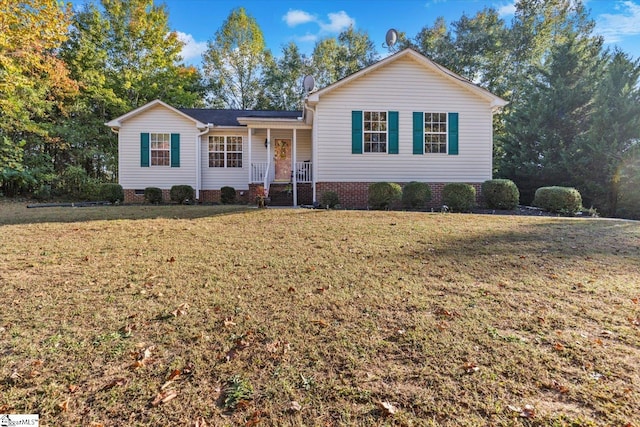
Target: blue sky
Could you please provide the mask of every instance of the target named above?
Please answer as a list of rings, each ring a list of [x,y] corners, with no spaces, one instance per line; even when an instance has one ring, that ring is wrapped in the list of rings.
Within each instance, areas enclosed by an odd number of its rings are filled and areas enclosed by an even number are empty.
[[[492,7],[499,11],[502,18],[508,22],[512,19],[514,10],[513,0],[346,0],[340,1],[312,0],[155,0],[158,4],[165,3],[168,9],[171,29],[177,31],[184,42],[183,57],[187,63],[200,64],[200,54],[206,49],[206,42],[212,39],[232,9],[242,6],[256,19],[264,34],[267,46],[277,57],[280,53],[282,46],[294,40],[305,54],[311,53],[315,42],[321,38],[335,36],[352,24],[358,29],[366,31],[375,43],[379,53],[383,54],[387,50],[382,48],[386,31],[391,27],[406,32],[407,36],[414,37],[425,25],[432,25],[437,17],[443,16],[448,23],[458,19],[464,13],[471,17],[478,11],[486,7]],[[618,46],[635,58],[640,58],[640,0],[589,0],[584,2],[596,24],[596,33],[603,35],[608,47]],[[87,0],[71,0],[76,5],[84,4]]]

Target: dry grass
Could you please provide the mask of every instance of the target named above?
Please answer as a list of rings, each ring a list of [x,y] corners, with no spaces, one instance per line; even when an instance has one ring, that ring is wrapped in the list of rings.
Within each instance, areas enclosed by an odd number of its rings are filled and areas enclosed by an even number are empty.
[[[640,402],[640,224],[621,221],[384,212],[284,210],[247,210],[225,214],[213,207],[126,207],[32,210],[3,203],[0,225],[0,412],[39,413],[42,426],[266,425],[589,426],[639,426]]]

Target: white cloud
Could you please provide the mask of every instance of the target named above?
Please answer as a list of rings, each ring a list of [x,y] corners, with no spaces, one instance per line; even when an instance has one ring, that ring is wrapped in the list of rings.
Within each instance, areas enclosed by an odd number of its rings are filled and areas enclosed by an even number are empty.
[[[299,36],[293,37],[300,42],[315,42],[324,35],[329,34],[337,34],[347,29],[351,26],[355,26],[356,21],[344,11],[333,12],[326,15],[328,20],[324,20],[308,12],[301,10],[289,10],[282,18],[290,28],[301,24],[312,23],[318,25],[318,33],[312,33],[308,32],[303,36]]]
[[[338,33],[350,27],[348,26],[355,26],[355,19],[351,18],[345,11],[340,11],[336,13],[329,13],[328,16],[330,23],[325,23],[318,20],[321,30],[327,33]]]
[[[514,15],[516,11],[515,3],[513,2],[512,2],[498,7],[497,11],[499,16],[502,17],[506,17]]]
[[[191,34],[183,33],[184,32],[176,32],[178,39],[184,43],[181,53],[183,60],[187,61],[198,58],[202,55],[207,48],[207,42],[199,42],[195,40]]]
[[[310,22],[314,22],[316,19],[315,17],[307,12],[300,10],[290,10],[283,16],[282,20],[286,22],[289,27],[293,27],[302,24]]]
[[[615,10],[620,13],[609,13],[601,14],[597,17],[596,32],[604,37],[606,43],[615,43],[621,41],[625,36],[640,35],[640,4],[630,0],[616,2]]]

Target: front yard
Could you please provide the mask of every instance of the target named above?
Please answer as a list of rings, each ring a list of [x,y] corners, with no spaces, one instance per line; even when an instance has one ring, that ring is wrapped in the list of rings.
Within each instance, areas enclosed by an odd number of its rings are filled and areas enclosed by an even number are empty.
[[[582,426],[640,426],[640,223],[605,220],[392,212],[250,209],[197,206],[139,206],[39,209],[4,203],[0,209],[0,413],[38,413],[43,426],[285,425]]]

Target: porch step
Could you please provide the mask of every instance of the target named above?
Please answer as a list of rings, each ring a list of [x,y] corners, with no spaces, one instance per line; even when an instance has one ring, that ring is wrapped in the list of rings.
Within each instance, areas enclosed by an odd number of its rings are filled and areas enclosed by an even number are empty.
[[[292,188],[291,184],[287,183],[271,183],[269,190],[270,206],[293,206],[293,195]]]

